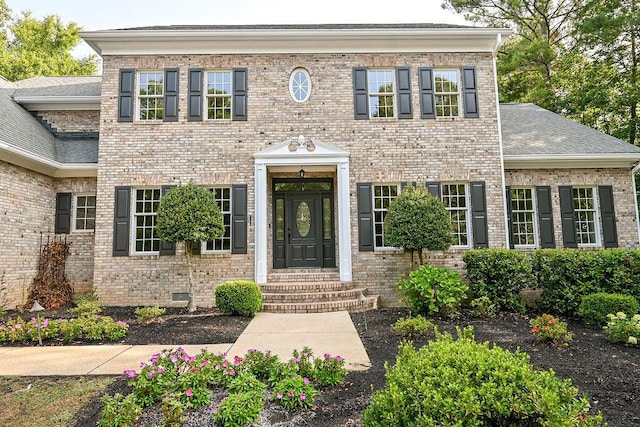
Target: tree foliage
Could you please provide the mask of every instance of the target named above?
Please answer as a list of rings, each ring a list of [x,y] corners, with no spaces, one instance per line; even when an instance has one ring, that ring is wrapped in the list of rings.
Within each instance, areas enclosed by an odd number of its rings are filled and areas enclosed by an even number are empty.
[[[13,15],[4,0],[0,0],[0,74],[9,80],[14,81],[40,75],[91,75],[97,72],[96,56],[92,55],[77,59],[72,56],[71,52],[81,40],[80,35],[81,27],[74,23],[64,24],[57,15],[49,15],[40,20],[35,18],[28,10],[17,17]]]
[[[401,193],[390,205],[384,222],[385,226],[385,244],[396,247],[400,247],[413,252],[417,251],[422,265],[422,250],[446,250],[453,244],[453,236],[450,215],[440,200],[434,197],[423,187],[414,188],[410,186],[404,189]]]

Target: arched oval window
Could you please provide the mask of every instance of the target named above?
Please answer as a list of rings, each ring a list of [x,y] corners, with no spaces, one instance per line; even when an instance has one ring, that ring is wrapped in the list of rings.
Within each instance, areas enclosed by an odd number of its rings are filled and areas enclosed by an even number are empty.
[[[292,73],[290,77],[289,87],[292,98],[297,102],[304,102],[308,100],[311,92],[311,81],[309,73],[305,69],[301,68],[296,68]]]

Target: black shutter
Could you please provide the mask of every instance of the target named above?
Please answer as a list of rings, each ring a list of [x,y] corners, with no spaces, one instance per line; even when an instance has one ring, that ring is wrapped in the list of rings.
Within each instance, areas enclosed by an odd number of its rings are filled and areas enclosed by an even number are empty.
[[[511,205],[512,201],[511,196],[511,189],[508,185],[505,189],[505,195],[507,218],[507,225],[508,229],[507,231],[509,246],[510,249],[514,249],[515,245],[513,229],[512,207]]]
[[[611,248],[618,247],[617,231],[612,186],[599,186],[598,189],[603,231],[603,244],[605,248]]]
[[[397,103],[398,112],[397,117],[400,119],[412,119],[411,81],[410,77],[411,71],[410,67],[400,67],[396,69],[396,78],[397,94],[398,98]]]
[[[355,67],[353,70],[353,81],[354,103],[354,118],[357,120],[369,119],[367,75],[367,68]]]
[[[433,72],[432,68],[418,68],[419,76],[420,99],[421,115],[421,119],[432,119],[436,118],[435,109],[435,99],[433,83]]]
[[[441,183],[439,182],[426,182],[426,187],[430,194],[440,200],[441,200]]]
[[[164,71],[164,104],[163,121],[168,122],[173,122],[178,121],[178,106],[179,84],[179,68],[166,68]]]
[[[487,219],[485,185],[485,181],[476,181],[474,182],[470,182],[470,193],[472,216],[472,221],[473,243],[474,248],[484,248],[488,247],[488,230]]]
[[[247,254],[247,185],[232,185],[232,228],[231,232],[232,242],[232,253]]]
[[[478,97],[476,79],[476,71],[475,67],[462,67],[463,101],[464,99],[464,116],[468,118],[478,118],[479,116]]]
[[[55,219],[54,230],[56,234],[66,234],[70,233],[71,213],[72,197],[72,193],[56,193],[56,204]]]
[[[537,207],[540,238],[540,248],[556,248],[555,239],[551,195],[551,186],[536,186],[536,191]]]
[[[359,249],[361,251],[374,251],[374,232],[373,217],[372,194],[372,183],[357,183],[357,197],[358,219]]]
[[[133,122],[134,108],[135,82],[135,70],[131,69],[121,69],[119,77],[118,108],[118,122]]]
[[[559,189],[561,219],[563,238],[563,246],[567,248],[577,248],[577,240],[575,218],[573,204],[573,190],[571,186],[560,186]]]
[[[129,256],[129,238],[130,216],[130,207],[131,187],[115,187],[115,194],[114,219],[113,250],[113,256]]]
[[[192,255],[199,255],[201,254],[201,250],[202,242],[191,242],[192,250]]]
[[[408,182],[401,182],[400,185],[401,192],[402,191],[408,186]]]
[[[246,121],[248,116],[247,111],[248,95],[247,82],[248,84],[247,68],[233,68],[233,94],[232,107],[233,111],[232,116],[232,120],[239,121]],[[246,243],[245,245],[245,251],[246,249]]]
[[[175,243],[171,243],[161,240],[160,244],[160,248],[159,255],[163,256],[164,255],[176,255],[176,247]],[[162,186],[161,191],[161,195],[162,197],[171,189],[176,186]]]
[[[203,69],[188,69],[188,121],[203,121]]]

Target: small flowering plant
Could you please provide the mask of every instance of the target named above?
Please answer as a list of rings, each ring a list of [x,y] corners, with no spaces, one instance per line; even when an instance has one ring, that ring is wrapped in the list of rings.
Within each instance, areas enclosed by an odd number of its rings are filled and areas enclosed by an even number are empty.
[[[628,318],[624,312],[619,312],[615,314],[608,314],[608,323],[603,329],[611,341],[616,342],[622,342],[633,345],[638,345],[638,341],[640,340],[640,313]]]
[[[531,333],[538,337],[542,342],[550,342],[557,346],[567,346],[568,342],[572,340],[573,334],[567,331],[567,326],[566,322],[562,322],[554,316],[547,314],[543,314],[543,315],[531,320],[530,319]]]
[[[294,375],[278,382],[273,388],[272,398],[274,402],[278,403],[286,409],[290,410],[297,407],[311,407],[316,394],[316,390],[313,386],[308,378],[298,375]]]
[[[329,353],[325,353],[322,358],[316,358],[314,361],[314,379],[319,386],[335,385],[342,382],[347,373],[344,360],[340,355],[333,357]]]
[[[0,342],[38,341],[38,328],[43,339],[54,339],[64,341],[72,341],[83,338],[90,340],[101,340],[106,339],[118,342],[126,336],[128,329],[128,324],[121,321],[115,321],[110,317],[92,315],[69,319],[39,319],[33,318],[28,322],[21,318],[11,319],[4,323],[0,324]]]

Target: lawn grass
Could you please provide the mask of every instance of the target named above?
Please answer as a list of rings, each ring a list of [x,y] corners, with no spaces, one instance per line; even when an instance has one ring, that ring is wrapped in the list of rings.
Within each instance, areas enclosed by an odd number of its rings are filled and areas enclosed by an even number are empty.
[[[37,426],[42,427],[66,426],[72,425],[79,411],[89,402],[103,395],[107,387],[114,381],[114,377],[100,376],[77,376],[73,377],[0,377],[0,399],[2,403],[0,413],[0,426],[27,427]]]

